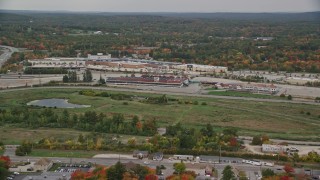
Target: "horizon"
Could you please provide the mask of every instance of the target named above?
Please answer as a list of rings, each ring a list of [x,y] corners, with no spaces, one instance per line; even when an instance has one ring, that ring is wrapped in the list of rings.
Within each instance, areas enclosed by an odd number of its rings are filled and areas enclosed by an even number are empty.
[[[150,12],[144,11],[88,11],[64,10],[31,10],[11,9],[0,9],[0,11],[9,11],[28,12],[41,12],[46,13],[44,12],[57,13],[112,13],[120,13],[127,14],[134,13],[153,14],[158,14],[156,13],[165,14],[173,13],[176,14],[216,14],[214,13],[219,14],[225,13],[228,14],[295,14],[312,13],[316,13],[320,12],[320,10],[310,11],[288,11],[268,12],[253,12],[247,11],[249,12],[234,11],[230,12],[226,11],[216,12],[200,12],[193,11],[195,12],[183,11],[148,11]]]
[[[285,13],[316,12],[320,10],[320,1],[316,0],[236,0],[238,1],[230,0],[164,0],[160,1],[152,0],[116,0],[105,1],[103,0],[91,0],[90,2],[78,0],[57,0],[53,1],[49,0],[30,0],[26,1],[14,0],[0,0],[0,6],[3,10],[40,11],[61,12],[59,11],[68,12],[93,12],[100,13],[104,12],[115,13],[187,13]]]

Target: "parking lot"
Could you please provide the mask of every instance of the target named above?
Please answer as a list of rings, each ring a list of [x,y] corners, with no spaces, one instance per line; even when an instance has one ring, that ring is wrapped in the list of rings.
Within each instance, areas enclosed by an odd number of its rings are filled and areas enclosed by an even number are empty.
[[[61,164],[58,168],[54,170],[54,172],[58,172],[62,173],[65,172],[72,173],[78,170],[80,170],[84,172],[87,172],[91,167],[91,165],[87,164]]]

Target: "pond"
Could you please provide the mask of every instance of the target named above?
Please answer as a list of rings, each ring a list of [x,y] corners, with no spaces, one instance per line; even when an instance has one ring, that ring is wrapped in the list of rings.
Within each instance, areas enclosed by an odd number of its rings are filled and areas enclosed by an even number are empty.
[[[65,108],[83,108],[90,107],[90,105],[81,105],[69,103],[67,99],[43,99],[41,100],[35,100],[28,103],[27,104],[27,105],[31,105],[44,107],[48,107]]]

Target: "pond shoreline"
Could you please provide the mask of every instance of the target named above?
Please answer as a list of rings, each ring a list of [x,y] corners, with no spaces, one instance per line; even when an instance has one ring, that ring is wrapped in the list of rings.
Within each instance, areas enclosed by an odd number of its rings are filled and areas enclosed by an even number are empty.
[[[92,106],[90,105],[85,105],[73,104],[68,102],[68,99],[61,99],[51,98],[53,99],[49,99],[35,100],[27,103],[28,106],[38,106],[43,107],[64,108],[87,108]]]

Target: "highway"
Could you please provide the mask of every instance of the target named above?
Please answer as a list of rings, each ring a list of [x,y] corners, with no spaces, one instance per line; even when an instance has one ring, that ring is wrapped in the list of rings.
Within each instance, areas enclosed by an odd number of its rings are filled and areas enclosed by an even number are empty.
[[[8,46],[4,46],[0,45],[0,49],[1,48],[5,49],[1,51],[5,52],[4,53],[0,55],[0,68],[2,67],[3,63],[7,61],[12,55],[14,52],[18,52],[20,51],[16,48]]]

